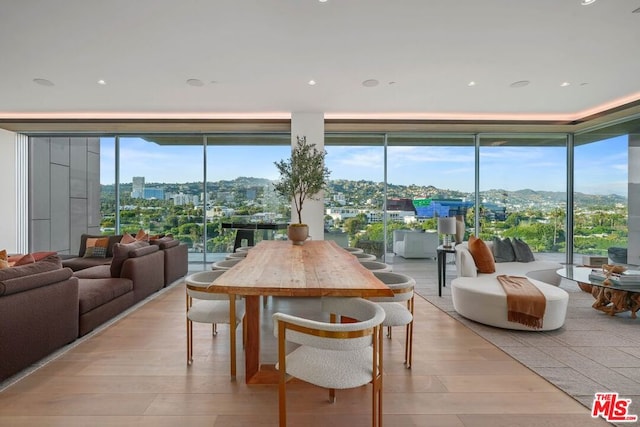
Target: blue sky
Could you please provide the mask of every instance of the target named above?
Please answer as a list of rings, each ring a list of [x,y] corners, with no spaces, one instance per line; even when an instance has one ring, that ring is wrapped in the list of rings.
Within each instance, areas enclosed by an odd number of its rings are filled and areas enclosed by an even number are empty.
[[[561,147],[497,147],[481,147],[480,174],[481,190],[501,188],[510,191],[527,188],[535,190],[565,191],[566,149]],[[402,146],[388,148],[388,181],[393,184],[410,185],[432,185],[439,188],[474,192],[474,147]],[[202,181],[203,148],[199,146],[161,146],[136,138],[121,138],[121,182],[131,182],[132,176],[144,176],[147,183],[156,182],[184,183]],[[627,140],[625,136],[580,146],[576,149],[575,160],[576,170],[575,191],[592,194],[627,194],[628,170],[627,159],[628,155]],[[210,146],[207,150],[207,180],[211,181],[246,176],[274,179],[279,178],[273,162],[290,156],[290,148],[286,146]],[[326,162],[333,179],[369,180],[378,182],[384,180],[383,169],[384,152],[382,147],[328,146]],[[101,183],[106,184],[114,183],[114,139],[104,138],[101,150]]]

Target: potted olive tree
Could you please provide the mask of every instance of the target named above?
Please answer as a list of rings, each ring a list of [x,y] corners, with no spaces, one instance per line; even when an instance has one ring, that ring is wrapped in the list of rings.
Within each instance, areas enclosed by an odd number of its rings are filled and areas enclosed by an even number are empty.
[[[297,137],[297,142],[293,148],[291,158],[274,163],[280,174],[280,179],[274,186],[275,191],[280,195],[293,201],[297,215],[298,223],[292,223],[288,229],[288,237],[295,244],[301,245],[308,237],[308,225],[302,223],[301,212],[306,199],[317,200],[316,195],[325,188],[330,172],[324,165],[326,151],[317,149],[315,144],[307,143],[306,137]]]

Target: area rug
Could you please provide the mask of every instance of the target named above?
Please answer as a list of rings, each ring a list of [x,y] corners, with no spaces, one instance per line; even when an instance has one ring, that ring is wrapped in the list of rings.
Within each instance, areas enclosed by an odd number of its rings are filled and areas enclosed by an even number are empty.
[[[453,308],[449,289],[445,288],[442,298],[417,289],[418,294],[459,321],[530,369],[549,381],[585,406],[591,409],[596,392],[617,392],[621,398],[632,399],[629,413],[640,415],[640,318],[632,319],[628,313],[610,316],[591,307],[594,300],[590,294],[580,291],[575,283],[563,280],[561,287],[570,293],[566,324],[558,330],[545,332],[511,331],[483,325],[460,316]],[[640,425],[640,423],[620,423],[621,426]]]

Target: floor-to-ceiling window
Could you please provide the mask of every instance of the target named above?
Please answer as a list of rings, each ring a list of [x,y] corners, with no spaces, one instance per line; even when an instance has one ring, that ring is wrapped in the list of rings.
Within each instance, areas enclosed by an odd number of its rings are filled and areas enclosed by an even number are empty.
[[[496,135],[481,134],[479,138],[480,145],[479,156],[479,220],[480,229],[478,235],[485,240],[490,240],[494,237],[522,238],[534,252],[550,254],[565,252],[565,233],[567,173],[567,138],[565,134],[552,134],[530,135],[526,134]],[[560,261],[565,257],[556,257]]]
[[[538,254],[559,254],[565,252],[568,236],[578,263],[581,255],[608,255],[633,251],[634,220],[640,220],[639,177],[634,178],[633,164],[640,162],[640,119],[625,121],[574,135],[573,205],[567,210],[567,136],[563,134],[495,134],[371,133],[326,134],[327,165],[331,172],[329,189],[326,194],[325,238],[339,240],[341,244],[362,246],[381,255],[391,250],[391,232],[397,228],[436,229],[433,212],[446,208],[449,214],[465,214],[467,234],[476,233],[474,215],[478,213],[481,237],[488,239],[494,236],[523,238]],[[151,234],[172,234],[190,246],[190,258],[198,262],[211,262],[213,255],[231,251],[235,225],[225,228],[223,224],[289,222],[291,204],[278,198],[269,187],[278,174],[273,162],[290,156],[290,134],[226,134],[111,136],[100,137],[100,233],[147,231]],[[277,228],[269,231],[256,231],[256,238],[285,238]],[[478,207],[474,206],[476,173],[479,177]],[[572,219],[573,230],[566,230],[565,217]],[[635,253],[628,261],[638,263]],[[475,159],[477,139],[479,159]]]
[[[636,219],[640,217],[640,179],[634,174],[640,164],[640,119],[634,119],[602,127],[576,135],[574,139],[574,254],[575,262],[582,262],[580,255],[595,255],[607,257],[610,262],[640,264],[640,230],[634,227]]]
[[[207,261],[212,261],[221,253],[233,252],[236,235],[240,229],[250,234],[254,240],[254,244],[263,239],[286,239],[286,231],[282,225],[288,224],[291,218],[291,205],[289,200],[284,200],[273,190],[273,182],[278,179],[278,172],[274,162],[291,157],[291,143],[289,134],[232,134],[208,135],[206,139],[206,226],[206,247]],[[248,243],[241,239],[242,244]]]
[[[384,252],[384,222],[385,184],[384,167],[385,163],[384,134],[330,134],[325,137],[325,147],[327,154],[325,162],[331,173],[329,187],[325,197],[326,214],[325,219],[325,239],[335,239],[340,244],[361,247],[367,252],[382,256]]]
[[[473,135],[439,134],[389,134],[387,154],[388,166],[388,209],[392,214],[394,208],[396,212],[395,217],[390,217],[388,229],[415,229],[429,231],[437,231],[437,218],[442,217],[457,216],[467,223],[469,230],[473,225],[473,217],[467,214],[473,211],[475,188],[475,152]]]
[[[203,177],[203,159],[202,138],[197,136],[158,136],[126,137],[118,137],[119,147],[119,232],[135,234],[141,229],[151,236],[169,234],[188,244],[190,250],[199,247],[202,237],[203,211],[201,199]]]

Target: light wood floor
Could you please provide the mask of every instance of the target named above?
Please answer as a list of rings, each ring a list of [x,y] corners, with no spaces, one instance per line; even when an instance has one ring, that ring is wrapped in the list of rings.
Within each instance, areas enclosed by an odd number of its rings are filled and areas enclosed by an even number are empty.
[[[0,426],[253,426],[277,426],[277,386],[247,386],[244,382],[244,360],[240,350],[238,380],[230,381],[229,373],[228,327],[220,325],[218,337],[212,338],[209,325],[195,325],[195,360],[192,366],[186,366],[184,285],[179,283],[107,328],[92,335],[0,393]],[[608,425],[603,420],[590,418],[589,410],[423,299],[417,297],[416,305],[413,369],[406,369],[403,364],[404,334],[401,328],[395,328],[393,339],[385,339],[384,422],[387,426],[492,426],[573,426]],[[337,392],[337,403],[329,404],[327,391],[296,381],[288,386],[289,426],[370,426],[370,386]],[[264,312],[262,361],[275,360],[275,344],[271,329],[270,314],[274,311],[306,312],[318,309],[317,300],[270,299]],[[403,266],[397,265],[393,270],[401,272]]]

